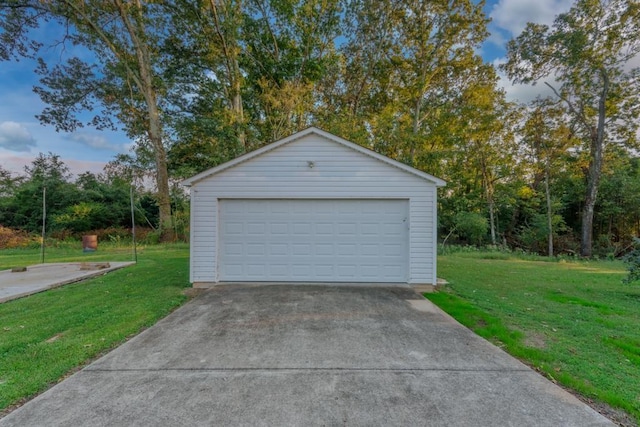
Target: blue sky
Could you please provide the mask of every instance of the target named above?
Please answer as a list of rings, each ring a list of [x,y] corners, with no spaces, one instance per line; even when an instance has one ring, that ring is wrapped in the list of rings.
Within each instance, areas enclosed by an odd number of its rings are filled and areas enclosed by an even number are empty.
[[[33,71],[35,67],[34,61],[23,60],[19,62],[0,62],[0,165],[5,169],[18,173],[22,173],[24,166],[29,164],[37,154],[51,152],[59,155],[62,161],[76,174],[86,171],[97,173],[101,172],[104,165],[118,153],[127,153],[131,145],[130,139],[122,132],[99,131],[89,128],[83,128],[71,133],[59,133],[51,126],[42,126],[35,117],[45,107],[32,89],[38,82],[38,78]],[[498,64],[503,60],[505,43],[513,37],[518,35],[529,21],[550,24],[558,13],[566,12],[574,1],[571,0],[488,0],[484,12],[493,19],[489,27],[491,35],[482,47],[480,54],[488,62]],[[544,90],[544,86],[512,86],[505,78],[500,81],[505,88],[510,99],[525,101],[530,100]],[[59,55],[59,52],[49,51],[48,55]],[[38,31],[46,32],[52,29],[42,28]],[[72,54],[81,52],[67,52]]]

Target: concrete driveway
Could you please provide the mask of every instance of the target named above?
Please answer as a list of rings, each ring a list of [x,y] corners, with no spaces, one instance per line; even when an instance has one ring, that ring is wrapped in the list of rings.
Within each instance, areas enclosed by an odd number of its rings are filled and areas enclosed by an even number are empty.
[[[607,419],[491,344],[467,330],[409,288],[353,287],[271,285],[267,286],[229,286],[207,291],[151,328],[0,420],[0,426],[82,425],[187,426],[287,426],[291,425],[348,426],[583,426],[612,425]]]

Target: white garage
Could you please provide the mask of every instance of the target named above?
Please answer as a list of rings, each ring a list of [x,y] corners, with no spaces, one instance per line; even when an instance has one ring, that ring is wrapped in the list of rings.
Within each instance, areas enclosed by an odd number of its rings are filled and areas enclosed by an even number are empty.
[[[436,284],[436,188],[445,184],[441,180],[316,128],[310,128],[186,180],[184,184],[191,187],[191,236],[190,279],[197,288],[223,282],[335,282]]]

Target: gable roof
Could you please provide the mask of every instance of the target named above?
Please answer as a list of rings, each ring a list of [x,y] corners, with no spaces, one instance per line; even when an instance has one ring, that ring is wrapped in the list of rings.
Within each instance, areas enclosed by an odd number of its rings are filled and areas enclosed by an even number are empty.
[[[443,180],[373,151],[315,127],[311,127],[296,133],[238,157],[232,160],[202,172],[183,181],[182,185],[189,187],[198,182],[263,154],[281,147],[311,134],[315,134],[365,155],[419,177],[434,184],[438,187],[446,186],[446,182]]]

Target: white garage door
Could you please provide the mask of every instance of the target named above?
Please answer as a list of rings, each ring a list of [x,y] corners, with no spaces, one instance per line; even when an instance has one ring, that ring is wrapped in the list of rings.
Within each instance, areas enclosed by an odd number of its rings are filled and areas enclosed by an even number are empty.
[[[224,281],[297,281],[320,282],[406,282],[408,278],[408,200],[362,200],[352,199],[348,200],[221,200],[219,212],[219,280]]]

